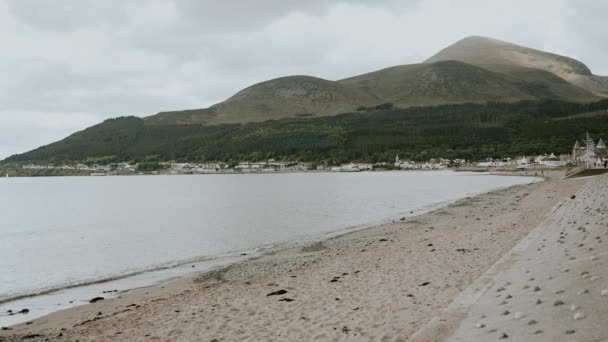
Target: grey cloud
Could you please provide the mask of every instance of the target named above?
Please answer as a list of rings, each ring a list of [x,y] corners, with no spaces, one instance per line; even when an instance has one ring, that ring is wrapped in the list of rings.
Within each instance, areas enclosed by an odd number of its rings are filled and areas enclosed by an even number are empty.
[[[589,64],[593,72],[603,75],[608,76],[608,38],[608,25],[606,25],[606,16],[608,12],[608,2],[602,1],[581,0],[568,2],[568,11],[564,17],[572,36],[567,43],[572,45],[572,51],[584,62]]]
[[[5,0],[11,13],[17,18],[27,24],[36,27],[44,29],[60,31],[68,31],[76,28],[89,27],[97,27],[100,25],[113,25],[124,23],[127,19],[127,14],[124,6],[120,6],[120,2],[88,0],[63,0],[59,2],[55,1],[35,0],[28,1],[16,0]]]

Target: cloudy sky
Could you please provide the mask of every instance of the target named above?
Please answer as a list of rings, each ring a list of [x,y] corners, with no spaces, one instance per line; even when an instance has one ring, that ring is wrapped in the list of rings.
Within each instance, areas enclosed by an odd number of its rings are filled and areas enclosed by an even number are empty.
[[[0,0],[0,159],[52,142],[109,117],[124,115],[146,116],[160,111],[206,107],[222,100],[244,87],[263,80],[293,74],[305,74],[330,79],[338,79],[393,65],[420,62],[444,47],[466,36],[481,35],[570,56],[585,62],[596,74],[608,75],[608,29],[605,19],[608,8],[608,1],[582,0],[497,1],[479,0],[255,0],[129,0]]]

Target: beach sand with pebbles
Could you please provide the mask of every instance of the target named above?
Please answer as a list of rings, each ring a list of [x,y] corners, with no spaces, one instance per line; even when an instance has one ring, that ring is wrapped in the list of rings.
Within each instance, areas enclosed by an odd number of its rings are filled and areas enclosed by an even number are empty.
[[[588,181],[571,198],[560,203],[548,218],[536,228],[486,273],[465,291],[443,312],[417,333],[413,341],[493,341],[500,340],[527,341],[608,341],[608,241],[608,177],[600,176]]]
[[[116,298],[58,312],[0,332],[0,340],[18,340],[27,335],[34,337],[25,340],[87,341],[372,341],[493,340],[503,337],[513,340],[592,340],[606,335],[606,328],[599,323],[608,319],[608,295],[602,296],[608,278],[606,264],[606,214],[608,177],[562,180],[563,173],[552,173],[542,182],[500,190],[465,199],[439,210],[391,224],[375,227],[329,239],[312,245],[273,252],[258,258],[190,278],[181,279],[162,286],[131,291]]]

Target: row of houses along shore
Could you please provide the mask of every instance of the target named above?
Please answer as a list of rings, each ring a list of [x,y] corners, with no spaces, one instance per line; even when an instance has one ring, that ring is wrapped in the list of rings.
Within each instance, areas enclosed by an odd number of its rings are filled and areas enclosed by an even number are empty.
[[[523,156],[516,158],[488,159],[481,161],[468,161],[464,159],[453,159],[436,158],[423,162],[401,159],[397,154],[394,163],[383,162],[374,164],[353,162],[340,165],[332,165],[291,161],[284,161],[272,159],[254,162],[246,161],[231,165],[223,162],[190,163],[170,162],[160,162],[161,169],[150,171],[140,170],[139,164],[126,162],[103,165],[79,163],[75,164],[55,165],[24,164],[20,168],[32,170],[52,170],[77,171],[94,175],[149,174],[201,174],[224,173],[262,173],[318,171],[351,172],[368,171],[382,169],[418,170],[440,170],[452,168],[521,170],[526,169],[543,169],[565,167],[608,168],[608,150],[603,139],[599,139],[596,143],[587,132],[584,142],[576,141],[570,154],[563,154],[558,156],[552,153],[533,156]]]

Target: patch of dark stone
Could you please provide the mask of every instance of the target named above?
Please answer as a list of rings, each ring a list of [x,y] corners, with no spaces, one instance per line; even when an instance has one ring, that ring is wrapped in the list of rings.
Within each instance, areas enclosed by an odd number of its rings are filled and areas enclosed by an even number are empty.
[[[418,286],[426,286],[430,284],[430,281],[427,281],[422,283]]]
[[[279,301],[287,302],[291,302],[295,300],[291,298],[281,298],[283,299],[279,299]]]
[[[28,314],[30,310],[26,308],[23,309],[15,313],[12,309],[7,310],[8,315],[11,316],[15,314]]]
[[[38,338],[39,338],[43,337],[43,335],[37,334],[29,334],[24,336],[23,335],[22,340],[24,340]]]
[[[273,296],[286,294],[288,292],[285,290],[279,290],[277,291],[272,292],[268,294],[266,295],[268,296]]]
[[[89,320],[86,320],[78,324],[74,325],[74,329],[75,328],[79,326],[82,326],[89,323],[102,319],[104,317],[100,317],[98,316],[94,318]]]
[[[119,291],[117,290],[109,290],[105,291],[102,291],[102,293],[115,293]]]
[[[104,297],[96,297],[92,298],[89,302],[90,303],[96,303],[96,302],[104,300]]]

